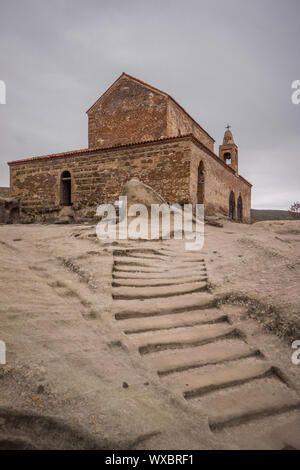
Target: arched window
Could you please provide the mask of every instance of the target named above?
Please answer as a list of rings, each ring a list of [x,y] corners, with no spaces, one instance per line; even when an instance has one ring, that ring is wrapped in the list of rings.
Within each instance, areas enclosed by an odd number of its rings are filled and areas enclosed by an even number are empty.
[[[230,165],[232,163],[232,159],[231,154],[230,152],[226,152],[225,154],[224,152],[224,160],[226,164]]]
[[[237,203],[237,218],[239,222],[242,222],[243,220],[243,206],[242,199],[241,195],[239,195]]]
[[[235,219],[235,195],[233,191],[230,192],[229,203],[229,218],[233,220]]]
[[[66,206],[70,206],[71,204],[71,175],[69,171],[64,171],[61,176],[61,205]]]
[[[199,164],[198,169],[197,192],[197,203],[200,204],[204,204],[204,182],[205,184],[204,175],[204,167],[203,162],[202,160]]]

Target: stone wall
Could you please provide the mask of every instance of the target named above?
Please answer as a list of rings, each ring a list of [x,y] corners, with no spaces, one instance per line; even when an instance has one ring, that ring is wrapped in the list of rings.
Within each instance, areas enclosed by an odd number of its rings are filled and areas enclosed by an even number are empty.
[[[160,142],[139,144],[128,147],[113,148],[94,151],[80,152],[67,155],[62,154],[51,158],[42,158],[25,162],[10,164],[11,184],[11,196],[20,195],[22,199],[21,209],[23,213],[49,213],[59,210],[61,194],[61,173],[67,169],[71,175],[71,198],[74,210],[80,215],[94,216],[96,207],[99,203],[112,203],[117,200],[126,182],[135,177],[151,187],[169,203],[197,202],[197,183],[199,163],[202,159],[204,164],[205,186],[204,195],[205,211],[207,215],[220,213],[228,216],[229,197],[230,191],[234,191],[236,198],[241,194],[243,199],[244,222],[250,222],[251,187],[242,178],[237,176],[211,152],[192,137],[181,137]]]
[[[229,209],[229,200],[230,192],[234,191],[236,207],[237,209],[237,199],[241,194],[243,205],[243,221],[247,223],[251,223],[251,186],[244,179],[239,176],[229,167],[225,164],[218,162],[219,158],[210,154],[197,145],[192,145],[190,173],[190,196],[193,203],[197,203],[198,166],[202,159],[204,167],[204,202],[206,215],[214,215],[218,214],[228,215]]]
[[[214,141],[199,124],[198,124],[168,95],[142,83],[137,80],[124,75],[88,110],[89,128],[88,132],[89,142],[89,148],[98,148],[116,145],[121,145],[181,135],[192,134],[212,151],[214,146]]]
[[[88,134],[89,142],[89,148],[95,148],[126,144],[150,140],[154,140],[167,136],[166,130],[167,124],[167,97],[152,90],[124,76],[120,79],[116,83],[88,112],[89,126]]]
[[[208,148],[212,151],[214,150],[214,140],[189,116],[176,104],[173,100],[169,99],[168,104],[167,132],[167,136],[175,136],[179,134],[183,135],[188,134],[192,134],[202,143]]]
[[[10,188],[6,187],[0,187],[0,197],[6,198],[4,197],[9,197],[10,193]]]
[[[29,161],[22,163],[14,163],[10,165],[12,195],[22,195],[22,212],[32,213],[37,212],[50,213],[59,209],[60,203],[60,179],[63,171],[68,170],[71,174],[72,179],[71,190],[71,198],[74,210],[80,213],[86,213],[86,208],[90,207],[89,216],[94,216],[96,206],[101,203],[110,203],[117,200],[126,182],[133,177],[137,177],[144,183],[150,186],[162,196],[169,203],[189,200],[190,150],[190,143],[187,139],[172,140],[161,143],[146,144],[116,149],[110,149],[58,157],[51,159],[41,159]]]

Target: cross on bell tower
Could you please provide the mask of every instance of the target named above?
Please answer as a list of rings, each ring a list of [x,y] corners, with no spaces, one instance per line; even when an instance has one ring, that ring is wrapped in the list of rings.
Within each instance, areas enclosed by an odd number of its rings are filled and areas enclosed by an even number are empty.
[[[238,173],[238,148],[234,141],[233,135],[230,129],[232,127],[228,124],[227,123],[226,130],[224,136],[223,143],[224,144],[219,147],[219,155],[220,159],[234,170],[237,175]]]

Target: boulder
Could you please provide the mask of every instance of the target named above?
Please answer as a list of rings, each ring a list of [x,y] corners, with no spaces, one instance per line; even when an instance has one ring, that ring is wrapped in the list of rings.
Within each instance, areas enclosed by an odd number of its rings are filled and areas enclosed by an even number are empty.
[[[75,216],[75,214],[73,208],[70,206],[64,206],[60,211],[57,218],[55,222],[55,224],[66,224],[74,222]]]
[[[222,222],[222,218],[221,217],[205,216],[205,223],[209,225],[222,228],[224,226]]]
[[[74,211],[72,207],[73,206],[63,206],[59,213],[59,217],[71,217],[69,218],[74,219],[75,215]]]
[[[124,187],[121,196],[127,196],[127,204],[128,208],[134,204],[142,204],[149,208],[150,208],[152,204],[162,204],[167,203],[154,189],[147,185],[143,183],[137,178],[133,178],[126,183]]]

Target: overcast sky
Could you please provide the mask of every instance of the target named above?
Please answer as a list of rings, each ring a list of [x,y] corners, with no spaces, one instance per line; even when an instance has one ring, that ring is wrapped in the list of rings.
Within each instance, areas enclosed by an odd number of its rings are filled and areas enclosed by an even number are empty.
[[[85,112],[123,71],[133,75],[171,94],[216,140],[216,154],[227,123],[231,124],[235,140],[239,147],[239,173],[253,184],[253,208],[288,209],[291,203],[300,199],[300,105],[293,105],[291,99],[291,83],[300,78],[300,0],[67,0],[0,0],[0,80],[5,81],[7,89],[7,105],[0,105],[0,186],[9,186],[9,173],[6,161],[87,147],[87,117]]]

